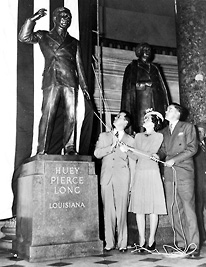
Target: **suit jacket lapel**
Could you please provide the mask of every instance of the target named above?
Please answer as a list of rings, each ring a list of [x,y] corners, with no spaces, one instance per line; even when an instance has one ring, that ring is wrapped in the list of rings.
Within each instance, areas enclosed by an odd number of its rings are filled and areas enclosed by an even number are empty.
[[[121,142],[125,143],[126,145],[128,142],[128,135],[124,132],[123,136],[121,140]]]
[[[64,48],[69,45],[70,45],[73,39],[73,37],[71,37],[68,33],[68,31],[64,40],[61,44],[59,48],[58,49]]]
[[[51,39],[59,46],[62,44],[63,40],[60,35],[59,35],[55,29],[53,29],[49,32],[48,37]]]
[[[113,135],[114,135],[113,131],[109,131],[111,132],[106,132],[108,133],[107,136],[107,142],[110,144],[114,143],[113,142]]]
[[[57,29],[52,29],[49,33],[49,38],[51,38],[55,43],[59,45],[58,49],[60,49],[64,47],[65,46],[66,46],[71,43],[73,39],[68,33],[67,31],[66,36],[64,39],[60,36],[56,30]]]
[[[180,121],[178,121],[173,130],[172,135],[173,136],[174,135],[175,136],[178,131],[179,133],[179,130],[182,124]]]
[[[170,149],[174,144],[175,140],[177,136],[177,132],[178,134],[181,127],[182,123],[181,121],[177,121],[179,122],[176,124],[174,129],[173,130],[172,134],[170,133],[169,126],[168,127],[168,140],[169,138],[168,143],[168,150],[170,150]]]

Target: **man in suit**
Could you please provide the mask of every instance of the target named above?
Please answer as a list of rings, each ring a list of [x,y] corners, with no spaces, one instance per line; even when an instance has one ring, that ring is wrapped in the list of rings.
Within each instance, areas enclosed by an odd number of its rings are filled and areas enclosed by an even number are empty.
[[[54,10],[53,15],[54,28],[50,31],[44,31],[40,30],[36,32],[33,31],[37,20],[38,20],[46,15],[46,9],[41,9],[38,11],[24,23],[19,34],[19,40],[24,43],[33,44],[38,43],[45,59],[45,65],[42,84],[43,94],[42,115],[39,126],[38,146],[37,151],[38,154],[44,154],[48,152],[54,125],[56,113],[61,98],[63,100],[65,113],[64,124],[63,145],[65,154],[76,154],[75,138],[76,110],[79,84],[87,99],[90,99],[87,89],[87,84],[80,53],[79,41],[68,34],[67,30],[71,23],[72,16],[70,10],[64,7],[61,7]]]
[[[172,103],[167,109],[165,119],[169,122],[169,126],[165,127],[163,130],[164,139],[159,153],[165,155],[164,180],[166,195],[168,213],[171,223],[174,222],[174,229],[175,229],[177,245],[183,249],[184,247],[189,248],[189,250],[197,248],[194,252],[190,251],[193,256],[199,255],[199,233],[197,224],[197,220],[195,212],[194,174],[194,170],[193,157],[197,151],[197,142],[196,131],[194,125],[190,123],[181,121],[181,119],[184,114],[184,108],[180,105],[176,103]]]
[[[205,245],[206,243],[206,137],[206,122],[203,121],[196,124],[197,131],[198,137],[198,149],[197,153],[194,157],[195,169],[195,190],[196,210],[197,218],[200,235],[200,241],[201,245]]]
[[[125,129],[130,126],[130,114],[126,111],[121,111],[115,118],[113,123],[114,127],[112,131],[100,133],[95,149],[94,154],[98,159],[102,159],[101,173],[100,178],[102,202],[103,202],[104,215],[105,237],[106,245],[105,249],[108,251],[115,248],[115,234],[117,229],[117,245],[120,251],[123,252],[127,249],[127,213],[129,190],[134,169],[135,162],[127,156],[127,154],[121,151],[119,142],[123,142],[129,146],[133,146],[134,138],[125,133]]]

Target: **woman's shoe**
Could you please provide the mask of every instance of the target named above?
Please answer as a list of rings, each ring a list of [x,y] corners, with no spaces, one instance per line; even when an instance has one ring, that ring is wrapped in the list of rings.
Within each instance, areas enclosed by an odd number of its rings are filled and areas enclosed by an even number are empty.
[[[146,240],[143,246],[140,246],[139,251],[140,252],[142,253],[145,252],[146,244]]]
[[[155,240],[151,246],[148,245],[147,248],[147,250],[152,251],[154,251],[156,246],[156,243]]]
[[[146,251],[146,241],[143,246],[137,245],[135,243],[135,249],[130,252],[132,253],[134,253],[139,252],[137,253],[141,252],[142,253]]]
[[[108,252],[114,249],[114,247],[105,247],[104,250]]]

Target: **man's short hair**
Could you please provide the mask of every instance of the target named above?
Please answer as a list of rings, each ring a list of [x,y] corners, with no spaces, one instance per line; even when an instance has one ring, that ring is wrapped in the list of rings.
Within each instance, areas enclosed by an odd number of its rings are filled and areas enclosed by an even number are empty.
[[[178,112],[180,113],[179,120],[185,120],[188,114],[188,113],[187,109],[182,106],[179,104],[175,102],[174,102],[169,105],[173,105]]]
[[[126,127],[124,128],[126,129],[130,127],[132,118],[131,119],[131,115],[128,111],[124,110],[120,110],[119,114],[120,113],[125,113],[125,118],[127,121],[128,122]]]
[[[60,14],[63,10],[64,11],[70,14],[70,15],[72,19],[71,11],[67,8],[63,7],[60,7],[56,8],[53,12],[53,19],[59,15],[59,12]]]

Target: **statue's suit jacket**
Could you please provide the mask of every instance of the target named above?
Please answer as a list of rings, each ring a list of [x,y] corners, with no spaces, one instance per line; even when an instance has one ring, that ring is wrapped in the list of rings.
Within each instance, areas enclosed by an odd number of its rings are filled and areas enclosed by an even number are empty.
[[[75,147],[75,130],[76,112],[79,84],[84,94],[87,90],[87,84],[80,53],[80,48],[79,41],[74,38],[67,32],[65,36],[63,37],[59,35],[55,27],[50,31],[41,30],[34,32],[35,22],[28,18],[20,30],[19,37],[19,41],[29,44],[33,44],[38,43],[45,60],[45,64],[43,74],[42,86],[43,92],[42,115],[39,126],[39,130],[38,147],[37,152],[43,153],[48,152],[51,138],[54,127],[54,123],[56,119],[55,116],[61,96],[64,103],[64,122],[63,145],[66,154],[68,147]],[[60,142],[60,148],[62,146]]]
[[[25,43],[32,44],[39,43],[40,48],[45,59],[45,65],[43,74],[42,89],[47,88],[53,85],[63,85],[76,88],[78,89],[78,85],[80,84],[82,90],[87,89],[86,79],[81,58],[79,41],[73,37],[67,32],[66,36],[64,40],[60,37],[55,28],[50,31],[40,30],[36,32],[33,32],[36,22],[34,22],[29,19],[27,19],[24,25],[23,25],[19,34],[19,40]]]
[[[129,189],[131,181],[135,168],[135,161],[128,157],[127,153],[123,153],[118,145],[111,154],[111,146],[113,142],[113,132],[105,132],[100,134],[94,153],[96,157],[102,159],[101,176],[100,180],[101,188],[101,192],[104,209],[105,236],[106,246],[111,248],[115,246],[115,233],[117,229],[118,243],[118,248],[126,248],[128,236],[127,231],[127,212],[129,196]],[[134,143],[134,138],[125,133],[124,134],[121,141],[128,145],[133,147]],[[117,223],[117,228],[116,227],[116,221]]]

